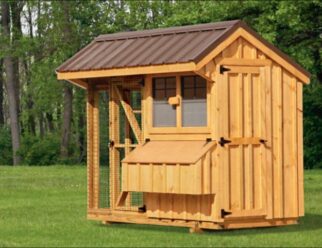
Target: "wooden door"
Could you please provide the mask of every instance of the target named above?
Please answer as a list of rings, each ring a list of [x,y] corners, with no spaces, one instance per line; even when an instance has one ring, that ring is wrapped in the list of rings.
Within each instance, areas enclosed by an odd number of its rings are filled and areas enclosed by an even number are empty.
[[[265,143],[267,142],[266,138],[265,107],[266,102],[265,95],[265,67],[243,66],[222,66],[220,68],[220,73],[218,85],[219,108],[218,147],[221,172],[222,187],[218,194],[221,194],[221,214],[222,218],[257,216],[266,216],[266,179],[265,177],[266,165],[265,157],[266,151]]]

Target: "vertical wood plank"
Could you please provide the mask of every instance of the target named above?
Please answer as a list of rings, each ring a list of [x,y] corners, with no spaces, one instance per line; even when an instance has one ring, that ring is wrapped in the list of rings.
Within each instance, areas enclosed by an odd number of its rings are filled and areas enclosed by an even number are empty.
[[[249,72],[248,74],[244,76],[244,129],[245,137],[253,137],[253,117],[252,104],[253,106],[252,99],[252,76]],[[247,145],[244,150],[245,166],[244,176],[245,188],[245,209],[248,210],[253,208],[253,170],[252,166],[253,162],[253,152],[252,145]]]
[[[92,209],[93,207],[93,114],[94,100],[93,87],[89,87],[87,94],[87,205],[88,209]]]
[[[120,156],[119,151],[112,144],[109,149],[110,165],[110,204],[112,209],[114,209],[120,192],[119,177]],[[109,139],[115,143],[113,144],[118,144],[120,140],[119,133],[119,126],[120,122],[119,113],[119,102],[115,91],[115,87],[112,82],[110,86],[109,110]],[[129,171],[131,167],[129,164]],[[129,175],[130,177],[130,172]]]
[[[182,127],[182,102],[181,85],[181,78],[178,74],[176,77],[176,96],[179,100],[181,107],[176,107],[176,117],[177,127]]]
[[[93,143],[92,147],[93,153],[92,151],[93,161],[93,208],[98,208],[99,206],[99,160],[100,156],[99,151],[99,95],[98,91],[94,90],[93,95],[94,104],[93,105]]]
[[[296,211],[294,214],[299,217],[299,195],[298,188],[299,190],[298,173],[298,128],[297,107],[297,79],[293,76],[292,75],[291,82],[292,102],[292,106],[291,104],[292,110],[292,161],[294,168],[294,177],[294,187],[295,201]]]
[[[282,79],[282,71],[280,66],[274,64],[273,69],[272,81],[273,93],[273,144],[273,189],[274,201],[273,212],[274,218],[283,218],[283,160],[282,155],[283,149],[282,123],[283,119],[282,106],[282,86],[283,88]]]
[[[266,159],[265,163],[266,167],[266,177],[265,175],[266,183],[266,198],[267,214],[266,219],[273,219],[273,201],[274,203],[273,194],[273,177],[272,154],[273,145],[272,134],[272,89],[271,70],[271,66],[265,66],[265,88],[266,94],[265,98],[266,106],[265,116],[266,130],[266,139],[267,141],[265,145],[265,155]]]
[[[298,136],[298,142],[297,140],[298,147],[297,155],[298,165],[298,198],[299,212],[299,216],[304,216],[304,185],[303,172],[304,168],[303,159],[303,98],[303,86],[302,82],[297,82],[297,114]]]
[[[202,193],[205,194],[210,194],[211,192],[211,156],[211,151],[208,151],[205,156],[204,161],[202,165],[203,169],[203,179],[202,181],[203,189]]]
[[[293,152],[294,141],[293,132],[294,134],[293,119],[293,115],[294,99],[294,95],[292,91],[292,79],[288,72],[283,70],[283,129],[283,151],[284,181],[284,217],[297,217],[297,197],[296,192],[298,187],[295,183],[295,178],[297,176]]]
[[[219,105],[219,121],[220,119],[219,128],[220,130],[218,140],[221,138],[219,136],[228,137],[229,133],[229,113],[228,102],[230,101],[229,92],[229,84],[228,73],[226,73],[220,77],[222,77],[220,81],[222,85],[218,85],[218,91],[220,87],[220,94],[218,94],[218,98],[220,98]],[[221,179],[222,191],[221,198],[222,196],[221,202],[221,206],[225,209],[230,209],[230,190],[231,186],[230,175],[229,149],[229,147],[218,147],[221,151],[220,153],[221,159],[220,159],[222,175]]]
[[[263,87],[264,84],[260,76],[253,73],[252,78],[252,86],[253,92],[252,90],[253,102],[252,100],[253,108],[253,130],[252,130],[254,137],[264,137],[263,135],[262,127],[265,123],[264,116],[265,118],[265,87]],[[262,184],[262,168],[263,164],[262,157],[262,149],[260,145],[254,145],[253,148],[253,159],[252,157],[253,162],[252,166],[253,174],[253,206],[255,209],[259,209],[263,207],[262,200],[262,193],[261,193],[263,189]]]
[[[266,140],[268,138],[267,134],[266,117],[266,109],[267,109],[266,105],[268,100],[266,100],[267,95],[266,92],[266,70],[263,66],[260,69],[260,106],[261,104],[260,111],[260,125],[261,135],[258,137],[265,137]],[[260,145],[260,156],[261,170],[260,185],[262,186],[258,196],[260,209],[261,208],[263,208],[267,210],[267,196],[266,198],[267,190],[267,173],[266,148],[264,145]]]

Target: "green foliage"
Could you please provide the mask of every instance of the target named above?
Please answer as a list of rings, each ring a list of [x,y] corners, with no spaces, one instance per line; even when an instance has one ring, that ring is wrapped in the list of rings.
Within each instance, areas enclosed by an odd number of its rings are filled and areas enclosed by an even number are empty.
[[[322,137],[322,85],[321,84],[314,86],[308,86],[305,90],[305,95],[308,96],[304,98],[304,111],[305,115],[304,124],[305,135],[304,138],[305,150],[304,154],[305,164],[305,168],[309,169],[316,168],[322,168],[322,141],[321,143]]]
[[[56,164],[59,159],[59,149],[60,145],[59,140],[55,135],[49,134],[43,137],[38,137],[30,135],[23,136],[22,143],[19,153],[23,160],[23,164],[30,165],[51,165]]]
[[[0,165],[5,165],[12,164],[12,151],[11,138],[10,131],[8,127],[0,127]]]

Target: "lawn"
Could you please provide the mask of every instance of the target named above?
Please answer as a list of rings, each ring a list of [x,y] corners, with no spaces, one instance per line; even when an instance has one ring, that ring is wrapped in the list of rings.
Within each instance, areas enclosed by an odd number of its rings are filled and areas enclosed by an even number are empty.
[[[73,246],[78,247],[87,246],[113,246],[129,246],[170,247],[187,246],[191,247],[222,246],[256,246],[284,246],[288,247],[293,246],[303,247],[322,246],[322,170],[305,171],[305,200],[306,216],[300,220],[300,224],[293,226],[226,231],[219,231],[205,232],[201,234],[190,234],[186,228],[181,228],[125,224],[113,224],[109,226],[105,226],[98,222],[86,220],[86,168],[81,166],[21,167],[12,167],[0,166],[0,247],[15,246],[55,246]]]

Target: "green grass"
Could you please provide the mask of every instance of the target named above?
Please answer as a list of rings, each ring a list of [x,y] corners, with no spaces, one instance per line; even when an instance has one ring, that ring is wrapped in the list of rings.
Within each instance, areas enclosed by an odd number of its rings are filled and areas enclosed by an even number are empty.
[[[120,224],[113,224],[109,226],[104,226],[98,222],[86,220],[86,168],[78,166],[26,167],[0,167],[0,247],[15,246],[73,246],[77,247],[88,246],[131,246],[135,247],[142,246],[176,246],[204,247],[209,246],[269,246],[296,246],[300,247],[307,246],[322,246],[322,170],[305,171],[305,192],[306,216],[300,220],[300,224],[293,226],[239,230],[206,232],[202,234],[189,234],[187,228],[166,227],[142,225]]]

